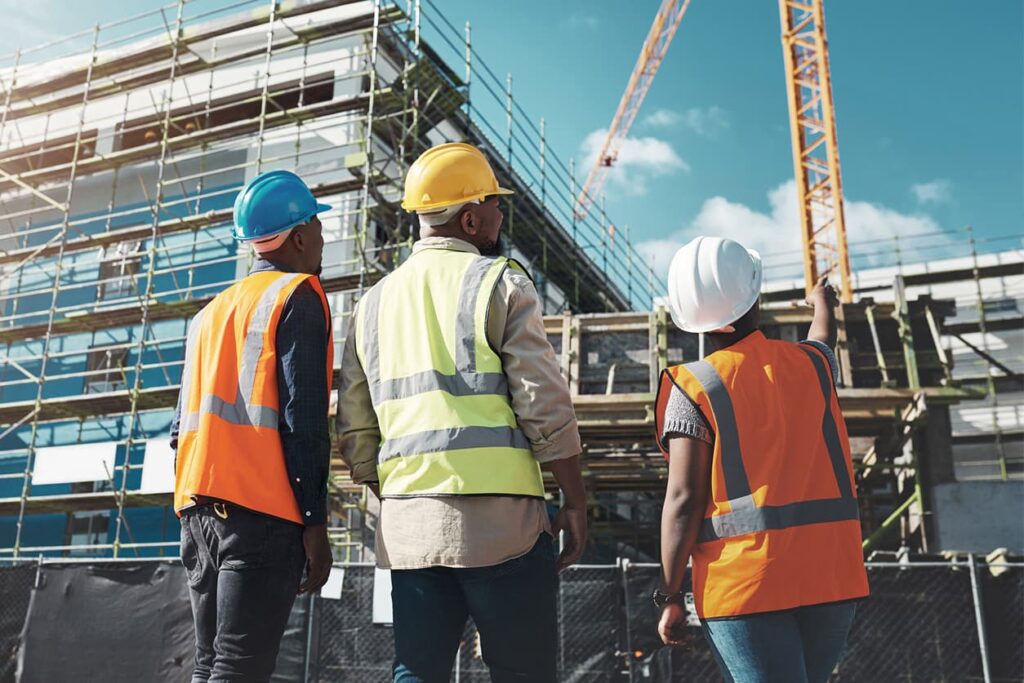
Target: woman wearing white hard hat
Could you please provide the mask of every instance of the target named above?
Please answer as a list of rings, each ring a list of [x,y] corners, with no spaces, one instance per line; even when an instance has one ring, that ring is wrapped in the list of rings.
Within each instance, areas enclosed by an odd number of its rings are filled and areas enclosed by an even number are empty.
[[[807,300],[815,309],[807,339],[799,344],[769,339],[759,329],[760,255],[729,239],[699,236],[676,252],[669,271],[668,290],[673,322],[685,332],[704,333],[712,353],[706,357],[664,371],[656,406],[657,443],[670,463],[661,530],[662,579],[653,601],[662,611],[658,630],[665,644],[680,645],[685,636],[684,580],[688,561],[692,561],[692,593],[703,630],[727,681],[825,681],[840,658],[858,600],[868,594],[849,442],[837,399],[835,293],[822,277]]]

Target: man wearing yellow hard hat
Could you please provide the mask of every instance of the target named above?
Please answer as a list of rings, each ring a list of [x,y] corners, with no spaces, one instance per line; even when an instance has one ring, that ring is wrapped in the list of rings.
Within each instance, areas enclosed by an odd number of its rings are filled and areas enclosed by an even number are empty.
[[[428,150],[409,168],[402,207],[417,214],[421,234],[409,259],[365,294],[355,309],[345,347],[338,409],[341,450],[356,482],[370,486],[382,501],[376,548],[379,567],[392,569],[395,649],[394,681],[448,681],[467,618],[472,616],[481,636],[482,655],[494,681],[554,681],[557,637],[556,572],[578,561],[586,542],[585,494],[578,464],[581,446],[571,399],[543,327],[541,301],[523,266],[499,254],[503,216],[498,196],[513,194],[500,186],[485,156],[471,144],[449,143]],[[540,465],[551,470],[566,499],[553,524],[547,519]],[[565,550],[556,559],[552,539],[561,529],[566,532]]]

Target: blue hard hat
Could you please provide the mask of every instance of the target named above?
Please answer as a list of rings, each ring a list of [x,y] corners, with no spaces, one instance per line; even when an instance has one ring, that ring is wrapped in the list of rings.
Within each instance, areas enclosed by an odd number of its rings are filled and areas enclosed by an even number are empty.
[[[263,173],[252,179],[237,196],[234,205],[234,224],[232,232],[234,239],[241,241],[251,241],[270,237],[307,222],[317,214],[331,209],[329,205],[318,203],[305,182],[294,173],[282,169]]]

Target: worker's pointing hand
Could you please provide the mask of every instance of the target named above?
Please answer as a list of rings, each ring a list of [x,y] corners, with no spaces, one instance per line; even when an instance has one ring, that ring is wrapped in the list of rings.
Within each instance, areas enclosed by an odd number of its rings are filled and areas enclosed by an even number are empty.
[[[306,578],[299,587],[299,593],[313,593],[319,590],[326,582],[329,576],[333,561],[332,554],[328,538],[326,525],[306,526],[303,532],[303,544],[306,557]]]
[[[585,549],[587,537],[587,516],[586,509],[567,506],[560,509],[552,523],[552,531],[556,539],[561,531],[565,531],[565,545],[557,561],[556,569],[558,573],[571,566],[579,560]]]
[[[839,303],[837,293],[834,287],[828,281],[828,276],[827,274],[820,277],[806,300],[808,304],[814,307],[819,305],[824,305],[834,309]]]

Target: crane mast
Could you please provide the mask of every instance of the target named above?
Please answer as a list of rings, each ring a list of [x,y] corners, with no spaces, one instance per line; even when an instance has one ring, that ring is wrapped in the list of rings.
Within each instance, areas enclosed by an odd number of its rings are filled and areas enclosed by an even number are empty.
[[[585,219],[595,198],[599,195],[609,170],[616,161],[621,147],[638,112],[691,0],[663,0],[649,32],[600,151],[581,190],[574,209],[577,219]]]
[[[808,293],[822,275],[829,274],[839,286],[841,301],[851,303],[853,292],[845,224],[839,159],[824,17],[823,0],[779,0],[787,93],[804,262],[805,287]],[[688,7],[690,0],[663,0],[652,25],[602,146],[576,201],[574,212],[578,220],[586,217],[620,151],[660,65]]]
[[[803,245],[805,286],[808,293],[819,277],[825,274],[837,275],[842,302],[851,302],[853,294],[845,224],[839,159],[822,0],[779,0],[782,38],[795,174]]]

